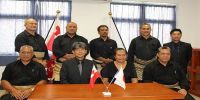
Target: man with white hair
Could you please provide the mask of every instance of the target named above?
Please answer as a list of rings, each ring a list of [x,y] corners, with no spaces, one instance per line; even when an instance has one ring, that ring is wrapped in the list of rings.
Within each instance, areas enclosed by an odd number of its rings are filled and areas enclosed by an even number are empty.
[[[47,49],[44,38],[41,35],[37,34],[37,22],[36,20],[32,18],[29,18],[25,20],[24,25],[26,29],[24,31],[17,35],[16,39],[15,40],[15,51],[19,52],[21,46],[26,45],[31,45],[33,47],[34,53],[35,56],[33,60],[38,62],[42,64],[44,66],[46,66],[46,61],[49,60],[48,50]]]
[[[46,74],[45,69],[41,64],[32,60],[33,55],[34,55],[32,46],[26,45],[25,45],[20,48],[20,50],[19,55],[20,59],[11,63],[7,65],[2,75],[1,83],[3,88],[10,94],[8,94],[3,95],[0,99],[3,100],[11,100],[15,99],[20,100],[27,99],[30,95],[32,92],[35,86],[35,85],[39,85],[47,83],[46,82],[47,78]]]

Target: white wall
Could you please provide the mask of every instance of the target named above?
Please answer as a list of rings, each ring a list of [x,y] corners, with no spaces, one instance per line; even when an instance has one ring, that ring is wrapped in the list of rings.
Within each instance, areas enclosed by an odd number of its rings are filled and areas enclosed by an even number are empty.
[[[72,1],[72,21],[76,22],[78,25],[78,34],[79,34],[87,38],[89,41],[99,36],[97,32],[97,27],[102,24],[104,24],[108,25],[109,23],[109,14],[108,16],[109,8],[109,2],[100,1],[93,0],[95,1],[90,0],[88,1],[82,0],[78,0],[76,1]]]
[[[183,35],[182,40],[185,41],[190,42],[192,44],[193,48],[200,48],[200,38],[199,40],[200,34],[198,33],[200,33],[198,29],[199,29],[200,17],[200,13],[198,9],[200,9],[199,4],[200,6],[200,4],[199,0],[179,0],[177,12],[177,26],[182,29],[183,33]]]
[[[107,2],[103,0],[74,0],[72,2],[72,20],[76,22],[77,22],[79,28],[78,30],[78,34],[82,35],[88,39],[90,42],[90,40],[95,38],[98,37],[97,31],[96,30],[97,26],[101,24],[105,24],[109,25],[110,23],[110,18],[108,14],[109,10],[109,2]],[[161,3],[170,3],[177,4],[177,27],[182,29],[183,33],[182,41],[189,42],[191,43],[194,48],[200,48],[200,38],[199,40],[200,34],[198,28],[200,21],[200,12],[197,10],[200,9],[200,0],[134,0],[137,2],[142,2]]]

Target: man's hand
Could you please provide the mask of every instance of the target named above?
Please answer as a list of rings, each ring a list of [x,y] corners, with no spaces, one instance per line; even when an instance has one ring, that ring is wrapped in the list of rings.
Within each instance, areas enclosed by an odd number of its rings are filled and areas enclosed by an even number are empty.
[[[32,92],[32,88],[28,88],[30,89],[23,90],[23,96],[24,98],[28,98],[31,94]]]
[[[106,60],[105,58],[103,62],[107,64],[108,63],[112,62],[113,60],[108,58]]]
[[[108,58],[98,57],[97,60],[101,61],[101,66],[104,67],[107,65],[105,64],[112,62],[113,60]]]
[[[63,58],[59,58],[59,61],[63,62],[67,60],[66,59],[62,57]]]
[[[185,89],[181,89],[177,92],[183,94],[185,97],[187,93],[187,91]]]
[[[75,58],[75,55],[73,54],[65,54],[63,57],[67,60],[69,60]]]
[[[59,61],[63,62],[67,60],[70,60],[76,57],[75,56],[74,54],[65,54],[63,57],[59,58]]]
[[[47,61],[46,60],[36,59],[38,58],[33,58],[33,61],[35,61],[41,64],[45,67],[47,67]]]
[[[47,67],[47,61],[46,60],[42,60],[41,64],[45,67]]]
[[[23,94],[24,93],[20,90],[14,89],[11,89],[13,90],[9,93],[16,98],[17,100],[20,99],[18,100],[23,100],[24,99]]]

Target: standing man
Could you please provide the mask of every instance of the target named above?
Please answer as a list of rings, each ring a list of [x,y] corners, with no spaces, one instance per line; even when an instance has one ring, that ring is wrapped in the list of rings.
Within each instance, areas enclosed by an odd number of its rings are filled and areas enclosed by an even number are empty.
[[[172,56],[171,57],[171,61],[173,61],[179,64],[184,72],[187,73],[187,68],[188,64],[191,59],[192,53],[192,48],[190,43],[183,42],[180,40],[182,35],[182,31],[179,29],[172,29],[170,33],[172,41],[168,43],[164,44],[164,46],[166,46],[170,47]]]
[[[190,86],[189,81],[187,79],[185,74],[178,64],[170,61],[170,55],[171,57],[170,48],[166,46],[162,46],[164,47],[160,47],[158,52],[157,54],[158,60],[154,61],[146,66],[144,69],[143,77],[143,81],[146,82],[156,82],[162,84],[167,87],[172,89],[173,90],[177,91],[179,93],[183,94],[185,96],[185,100],[194,100],[194,99],[187,91],[189,90]]]
[[[83,42],[75,42],[72,46],[72,52],[74,55],[76,57],[70,60],[65,61],[62,66],[60,74],[61,82],[63,84],[88,84],[90,79],[91,73],[93,66],[93,62],[91,60],[85,59],[85,57],[88,51],[88,49],[87,45]]]
[[[49,60],[48,50],[47,49],[44,38],[38,34],[37,35],[36,29],[37,31],[37,22],[36,20],[32,18],[28,18],[27,20],[26,18],[24,25],[26,29],[21,33],[17,35],[16,39],[15,40],[15,51],[19,52],[21,46],[26,45],[31,45],[33,47],[34,51],[34,56],[35,56],[33,60],[38,62],[42,64],[42,65],[46,67],[47,61],[48,60]]]
[[[103,67],[108,63],[113,61],[114,59],[114,51],[117,47],[117,45],[116,41],[111,39],[108,37],[108,33],[109,29],[108,26],[104,25],[100,25],[97,29],[98,33],[99,33],[100,37],[92,40],[90,43],[90,54],[93,59],[101,64],[102,68]]]
[[[46,84],[47,77],[46,75],[45,68],[39,63],[32,60],[32,58],[34,54],[32,46],[26,45],[22,45],[19,52],[19,57],[20,59],[11,63],[7,65],[2,75],[2,80],[1,78],[2,87],[10,94],[7,94],[1,97],[0,99],[3,100],[25,100],[29,97],[33,90],[36,84],[37,85]]]
[[[128,61],[133,62],[135,66],[138,78],[138,80],[142,80],[142,76],[144,67],[151,62],[155,60],[156,60],[156,55],[159,47],[161,47],[161,45],[158,39],[155,38],[150,35],[151,29],[151,28],[150,24],[146,23],[143,23],[140,27],[140,36],[137,37],[132,40],[130,46],[129,45],[128,56]]]
[[[69,22],[66,27],[66,31],[68,31],[63,35],[58,36],[54,41],[53,46],[53,54],[57,57],[56,60],[57,58],[56,62],[57,61],[53,70],[53,75],[54,83],[61,83],[59,82],[60,80],[60,70],[63,62],[75,58],[75,56],[72,52],[72,44],[75,42],[83,42],[87,44],[88,46],[88,40],[81,36],[77,35],[77,24],[74,22]]]

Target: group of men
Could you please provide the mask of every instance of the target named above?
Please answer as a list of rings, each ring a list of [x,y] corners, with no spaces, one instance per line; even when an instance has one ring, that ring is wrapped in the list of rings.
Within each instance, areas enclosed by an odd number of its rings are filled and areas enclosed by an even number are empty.
[[[179,86],[177,91],[182,94],[186,95],[189,88],[189,84],[186,76],[188,63],[191,58],[192,49],[191,44],[180,41],[182,34],[181,29],[174,29],[170,32],[172,40],[172,42],[165,44],[162,48],[158,39],[154,38],[151,34],[151,26],[147,23],[143,23],[140,27],[140,35],[132,40],[128,52],[128,61],[135,64],[133,65],[136,69],[138,79],[141,82],[157,82],[173,88]],[[99,38],[93,39],[89,44],[87,39],[77,34],[77,24],[74,22],[69,22],[66,27],[66,33],[57,37],[54,41],[53,46],[53,53],[56,57],[56,63],[54,67],[54,71],[53,75],[54,83],[73,84],[83,84],[89,83],[90,76],[93,65],[97,63],[100,67],[105,67],[106,64],[113,62],[114,58],[114,51],[117,47],[116,41],[111,39],[108,37],[109,29],[106,25],[100,25],[97,29],[99,34]],[[3,73],[1,81],[3,88],[11,94],[2,97],[6,98],[14,98],[22,100],[27,98],[29,96],[35,85],[44,84],[46,83],[47,77],[45,73],[45,67],[49,58],[47,47],[46,47],[44,38],[37,33],[37,20],[30,18],[25,20],[25,24],[26,29],[16,37],[15,42],[15,49],[19,54],[19,59],[16,61],[7,65]],[[89,60],[85,58],[90,50],[90,54],[94,61]]]

